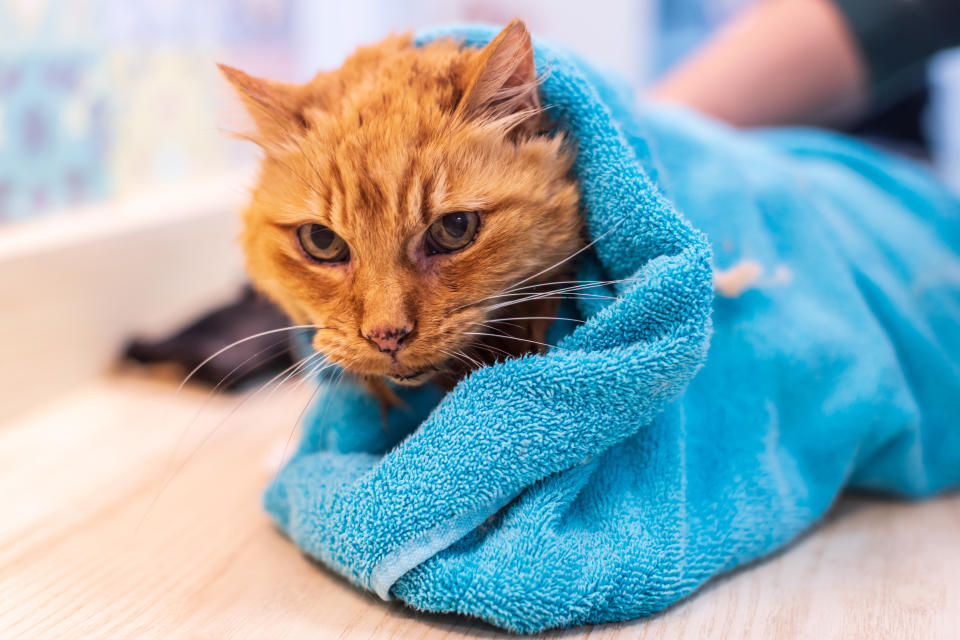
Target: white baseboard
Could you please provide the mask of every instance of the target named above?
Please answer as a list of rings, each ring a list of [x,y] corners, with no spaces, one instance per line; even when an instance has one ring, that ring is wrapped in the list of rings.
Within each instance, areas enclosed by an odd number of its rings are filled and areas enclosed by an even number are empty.
[[[179,187],[163,193],[145,194],[126,201],[62,213],[35,222],[0,226],[0,422],[106,371],[131,335],[158,334],[185,322],[195,314],[235,294],[243,279],[241,254],[236,240],[239,228],[237,212],[245,198],[246,176],[230,175],[189,187]]]

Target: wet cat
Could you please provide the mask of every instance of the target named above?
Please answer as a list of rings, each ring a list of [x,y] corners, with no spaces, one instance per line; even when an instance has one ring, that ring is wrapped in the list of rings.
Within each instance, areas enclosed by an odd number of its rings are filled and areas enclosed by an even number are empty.
[[[553,129],[540,99],[530,37],[525,25],[516,19],[482,50],[445,39],[417,47],[409,36],[392,36],[378,44],[358,49],[337,71],[321,72],[303,86],[255,78],[223,65],[221,70],[238,92],[256,126],[248,137],[264,151],[259,177],[244,215],[243,246],[251,279],[298,324],[317,327],[312,346],[329,361],[365,378],[376,391],[386,378],[400,384],[419,384],[433,378],[449,387],[472,368],[542,348],[560,294],[550,295],[550,285],[570,278],[568,258],[583,246],[578,190],[570,171],[573,151],[563,134]]]

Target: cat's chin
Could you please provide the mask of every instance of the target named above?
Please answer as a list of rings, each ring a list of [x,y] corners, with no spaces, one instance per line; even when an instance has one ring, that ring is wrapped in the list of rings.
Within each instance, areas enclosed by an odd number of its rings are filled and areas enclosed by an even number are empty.
[[[396,384],[404,386],[418,386],[432,379],[437,373],[437,369],[430,369],[414,372],[408,375],[386,375],[385,377]]]

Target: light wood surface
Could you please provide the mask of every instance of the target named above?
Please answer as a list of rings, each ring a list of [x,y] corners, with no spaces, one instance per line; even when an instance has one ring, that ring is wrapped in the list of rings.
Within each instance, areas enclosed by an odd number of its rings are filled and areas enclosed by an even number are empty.
[[[111,366],[132,335],[164,336],[206,310],[237,295],[244,280],[242,253],[235,239],[239,231],[238,211],[245,198],[244,185],[250,181],[239,174],[229,174],[215,179],[98,203],[34,220],[0,224],[0,378],[0,421],[12,419],[17,413],[48,402],[51,390],[85,384]]]
[[[305,387],[256,396],[237,409],[238,397],[213,397],[207,404],[204,393],[188,388],[176,396],[172,385],[125,376],[110,378],[60,396],[43,408],[0,428],[0,638],[490,638],[502,635],[490,627],[460,617],[424,615],[360,592],[303,557],[271,524],[259,505],[260,492],[281,459],[292,427],[309,394]],[[917,504],[865,499],[845,499],[818,529],[771,559],[711,583],[700,594],[650,620],[555,633],[548,637],[640,638],[768,637],[851,638],[959,638],[960,626],[960,496],[956,494]]]

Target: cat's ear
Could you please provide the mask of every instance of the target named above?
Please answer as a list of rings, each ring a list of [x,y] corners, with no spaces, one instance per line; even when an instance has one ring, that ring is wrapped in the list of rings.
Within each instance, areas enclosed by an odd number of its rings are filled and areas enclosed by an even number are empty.
[[[532,116],[539,111],[538,83],[530,34],[522,20],[514,18],[482,51],[467,74],[466,90],[457,109],[463,117],[470,119],[499,119],[508,116]]]
[[[282,143],[304,132],[308,126],[302,111],[300,86],[251,76],[239,70],[222,64],[217,64],[220,71],[235,89],[256,127],[258,135],[253,140],[262,145]]]

